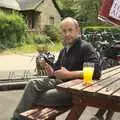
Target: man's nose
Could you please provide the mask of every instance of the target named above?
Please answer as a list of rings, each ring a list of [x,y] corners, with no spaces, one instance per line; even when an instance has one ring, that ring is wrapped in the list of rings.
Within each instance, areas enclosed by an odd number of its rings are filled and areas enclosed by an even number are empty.
[[[70,34],[69,30],[67,33],[66,31],[66,36],[69,36]]]

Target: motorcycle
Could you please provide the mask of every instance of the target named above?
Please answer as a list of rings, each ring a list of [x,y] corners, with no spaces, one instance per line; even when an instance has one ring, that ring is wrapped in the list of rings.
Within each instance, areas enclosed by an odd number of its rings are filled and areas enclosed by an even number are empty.
[[[47,74],[44,68],[44,66],[43,62],[47,62],[50,66],[54,66],[53,65],[55,59],[55,55],[53,53],[46,51],[41,51],[43,52],[39,51],[38,52],[38,56],[36,58],[36,65],[37,75],[42,76],[46,76]]]
[[[104,42],[98,41],[97,45],[98,43],[98,46],[97,51],[100,57],[100,62],[103,70],[109,68],[120,64],[120,41],[115,40],[114,39],[112,43],[105,41]]]

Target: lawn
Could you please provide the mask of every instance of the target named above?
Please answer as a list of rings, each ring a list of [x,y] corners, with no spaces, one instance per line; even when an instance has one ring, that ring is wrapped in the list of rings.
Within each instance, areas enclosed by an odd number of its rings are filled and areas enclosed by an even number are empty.
[[[14,54],[15,52],[15,54],[19,53],[23,54],[21,53],[35,53],[39,47],[42,47],[47,45],[41,44],[26,44],[20,47],[13,48],[4,50],[0,52],[0,54]],[[55,52],[57,52],[63,47],[61,43],[56,43],[53,45],[49,44],[48,46],[47,44],[48,51]]]

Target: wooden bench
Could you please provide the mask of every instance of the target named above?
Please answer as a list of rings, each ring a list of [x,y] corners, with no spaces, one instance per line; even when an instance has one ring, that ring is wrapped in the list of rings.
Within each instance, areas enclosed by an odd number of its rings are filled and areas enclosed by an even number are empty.
[[[20,114],[21,116],[25,118],[25,120],[55,120],[57,116],[65,112],[71,108],[71,106],[67,106],[55,107],[39,106],[38,106],[34,108],[24,112]]]

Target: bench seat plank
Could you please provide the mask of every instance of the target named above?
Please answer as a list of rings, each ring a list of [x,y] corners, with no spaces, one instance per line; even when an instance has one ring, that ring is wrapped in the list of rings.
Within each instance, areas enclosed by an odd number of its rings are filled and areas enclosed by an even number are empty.
[[[57,107],[50,107],[42,106],[38,106],[38,107],[31,109],[20,114],[20,115],[29,120],[53,120],[59,115],[65,112],[70,109],[71,106],[67,106]]]

